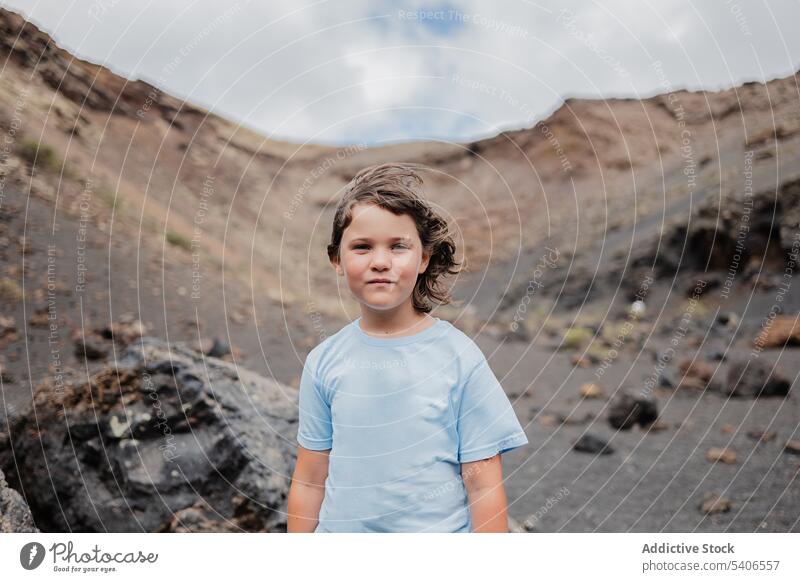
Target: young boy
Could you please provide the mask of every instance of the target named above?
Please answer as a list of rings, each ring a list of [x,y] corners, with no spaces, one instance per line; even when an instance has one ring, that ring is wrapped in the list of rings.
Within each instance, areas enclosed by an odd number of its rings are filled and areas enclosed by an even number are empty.
[[[360,305],[361,316],[315,347],[308,355],[301,378],[297,461],[288,501],[288,532],[507,532],[507,502],[503,484],[500,454],[529,442],[508,399],[476,343],[448,322],[431,316],[432,302],[447,303],[451,298],[442,286],[441,275],[459,273],[452,236],[447,224],[418,193],[422,180],[408,165],[386,164],[363,169],[351,182],[336,211],[328,254],[330,261]]]

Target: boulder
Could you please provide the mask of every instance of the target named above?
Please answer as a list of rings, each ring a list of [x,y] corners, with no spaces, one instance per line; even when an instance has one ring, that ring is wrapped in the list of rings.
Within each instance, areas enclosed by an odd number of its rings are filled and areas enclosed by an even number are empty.
[[[203,355],[182,344],[169,344],[147,336],[124,349],[115,367],[111,362],[84,382],[70,380],[57,387],[50,378],[37,388],[31,409],[14,419],[8,434],[14,446],[0,448],[0,466],[20,482],[39,526],[43,531],[103,532],[208,531],[286,531],[286,501],[296,454],[297,391],[223,361]]]
[[[679,369],[682,375],[679,384],[680,388],[699,390],[714,389],[713,379],[715,372],[715,366],[705,361],[697,359],[686,359],[679,363]]]
[[[792,382],[777,369],[773,370],[773,364],[757,359],[739,359],[732,362],[728,371],[727,382],[722,392],[730,396],[751,398],[769,396],[787,396]]]
[[[615,397],[610,405],[608,419],[610,425],[614,428],[620,430],[628,430],[637,424],[641,427],[649,425],[656,421],[658,417],[658,411],[655,401],[641,396],[631,394],[630,392],[624,391]]]
[[[765,325],[753,341],[753,346],[761,348],[781,348],[787,346],[800,346],[800,318],[793,316],[776,316]]]
[[[27,504],[21,495],[9,486],[1,469],[0,471],[0,533],[38,533],[39,531],[35,524],[30,510]]]

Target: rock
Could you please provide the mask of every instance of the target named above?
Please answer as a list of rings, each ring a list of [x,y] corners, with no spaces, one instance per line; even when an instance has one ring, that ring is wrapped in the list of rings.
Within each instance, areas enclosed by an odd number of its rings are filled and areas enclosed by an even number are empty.
[[[210,350],[205,355],[212,357],[221,358],[231,353],[230,347],[228,343],[223,339],[215,338],[212,346]]]
[[[679,367],[682,377],[680,380],[679,387],[700,390],[705,390],[710,387],[715,370],[715,366],[705,361],[695,359],[695,360],[688,359],[680,362]]]
[[[592,358],[587,355],[589,354],[584,355],[578,354],[572,354],[570,357],[570,364],[574,367],[584,368],[588,368],[592,366]]]
[[[789,440],[786,444],[784,448],[784,452],[796,455],[800,455],[800,440]]]
[[[27,504],[21,495],[15,490],[10,488],[1,469],[0,472],[0,533],[39,533],[40,530],[36,527],[30,510]]]
[[[733,329],[737,328],[739,324],[739,317],[736,313],[732,312],[723,312],[718,315],[717,320],[719,324],[727,327]]]
[[[656,432],[666,430],[670,428],[670,424],[662,421],[656,421],[649,426],[649,431]]]
[[[580,386],[580,395],[584,398],[590,399],[593,398],[599,398],[603,397],[604,393],[602,389],[598,384],[592,383],[586,383]]]
[[[706,452],[706,459],[712,462],[721,462],[727,464],[735,464],[737,461],[737,456],[735,452],[727,448],[713,447]]]
[[[591,434],[583,434],[573,446],[575,451],[594,454],[607,455],[612,454],[615,450],[604,440]]]
[[[786,316],[783,315],[775,317],[771,320],[762,329],[753,341],[753,346],[760,348],[781,348],[787,346],[800,346],[800,318],[796,316]]]
[[[608,422],[614,428],[620,430],[628,430],[637,424],[642,428],[656,421],[658,417],[657,405],[653,400],[643,397],[634,395],[624,390],[613,400],[609,408]]]
[[[777,435],[775,431],[768,431],[764,429],[753,429],[747,432],[747,436],[755,440],[765,443],[769,442],[775,439]]]
[[[0,380],[4,383],[15,383],[16,379],[12,373],[8,371],[4,365],[0,362]]]
[[[692,281],[685,289],[685,297],[700,297],[710,290],[720,287],[723,281],[722,276],[715,274],[709,275],[704,279],[699,281]]]
[[[674,226],[664,229],[663,236],[649,246],[644,245],[634,261],[641,264],[656,260],[657,273],[662,276],[673,276],[679,272],[719,272],[722,278],[733,266],[740,274],[734,280],[734,290],[747,282],[747,266],[755,263],[760,282],[764,273],[783,271],[791,254],[797,251],[792,249],[800,213],[800,178],[782,181],[778,189],[766,188],[753,194],[752,199],[746,202],[741,191],[721,199],[709,197],[692,212],[691,220],[676,222]],[[724,280],[722,291],[728,293],[731,284]],[[741,226],[746,221],[749,227],[741,237]],[[746,208],[748,219],[743,217]],[[726,209],[721,215],[719,209]]]
[[[48,328],[50,324],[49,312],[47,306],[36,310],[33,315],[29,319],[27,324],[31,327],[44,328]]]
[[[557,413],[556,416],[557,422],[563,425],[572,425],[574,426],[586,424],[592,421],[595,417],[593,413],[587,412],[581,416],[576,411],[566,414]]]
[[[227,521],[221,521],[212,508],[203,500],[200,500],[190,507],[179,510],[174,515],[159,531],[159,533],[208,533],[231,532],[244,532],[241,528],[237,527],[235,523]]]
[[[96,331],[103,338],[113,340],[121,345],[126,346],[147,333],[147,329],[145,325],[132,314],[125,314],[110,326]]]
[[[13,317],[0,314],[0,339],[4,339],[8,336],[17,335],[17,329],[15,325],[15,320]]]
[[[732,362],[728,370],[727,383],[723,391],[726,395],[752,398],[770,396],[787,396],[792,383],[778,370],[773,371],[771,364],[761,360],[752,358],[736,360]]]
[[[700,511],[709,515],[722,513],[730,511],[731,505],[729,499],[716,493],[710,492],[705,494],[699,507]]]
[[[182,527],[199,531],[286,531],[286,500],[296,453],[297,391],[215,358],[206,357],[182,344],[169,344],[147,336],[125,348],[116,363],[108,363],[87,381],[71,377],[58,392],[50,375],[35,389],[33,406],[14,420],[8,433],[14,447],[0,447],[0,468],[14,475],[28,495],[38,526],[45,531],[122,532],[178,531]],[[181,526],[180,517],[186,517],[190,524]],[[207,511],[201,501],[214,510]]]
[[[723,434],[730,434],[735,433],[736,429],[733,425],[729,424],[725,424],[720,429]]]
[[[713,361],[724,362],[727,360],[727,356],[724,350],[714,350],[709,353],[709,359]]]
[[[87,337],[85,338],[78,338],[75,342],[75,356],[80,359],[83,358],[90,360],[97,360],[106,358],[108,355],[108,349],[92,337]]]
[[[542,426],[547,427],[552,427],[557,426],[561,423],[559,419],[556,415],[548,414],[540,414],[538,418],[539,418],[539,422]]]

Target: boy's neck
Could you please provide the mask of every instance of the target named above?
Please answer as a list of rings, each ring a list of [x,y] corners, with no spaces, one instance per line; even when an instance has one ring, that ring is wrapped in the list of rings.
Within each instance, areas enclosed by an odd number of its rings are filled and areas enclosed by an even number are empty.
[[[435,318],[425,313],[420,313],[413,308],[400,310],[375,311],[362,307],[362,315],[360,325],[361,329],[366,333],[380,337],[402,337],[417,334],[435,323]]]

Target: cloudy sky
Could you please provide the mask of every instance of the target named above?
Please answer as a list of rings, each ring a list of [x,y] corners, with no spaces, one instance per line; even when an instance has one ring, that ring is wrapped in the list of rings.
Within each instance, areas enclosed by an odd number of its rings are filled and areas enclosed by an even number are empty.
[[[125,77],[146,79],[174,95],[202,105],[276,139],[334,144],[357,143],[373,144],[420,139],[464,141],[497,133],[501,129],[527,127],[548,114],[566,97],[646,96],[679,88],[719,89],[750,80],[766,80],[791,74],[800,67],[800,4],[795,0],[677,0],[532,2],[524,0],[425,2],[383,2],[375,0],[240,0],[236,1],[0,0],[0,5],[22,13],[78,57],[105,65]]]

